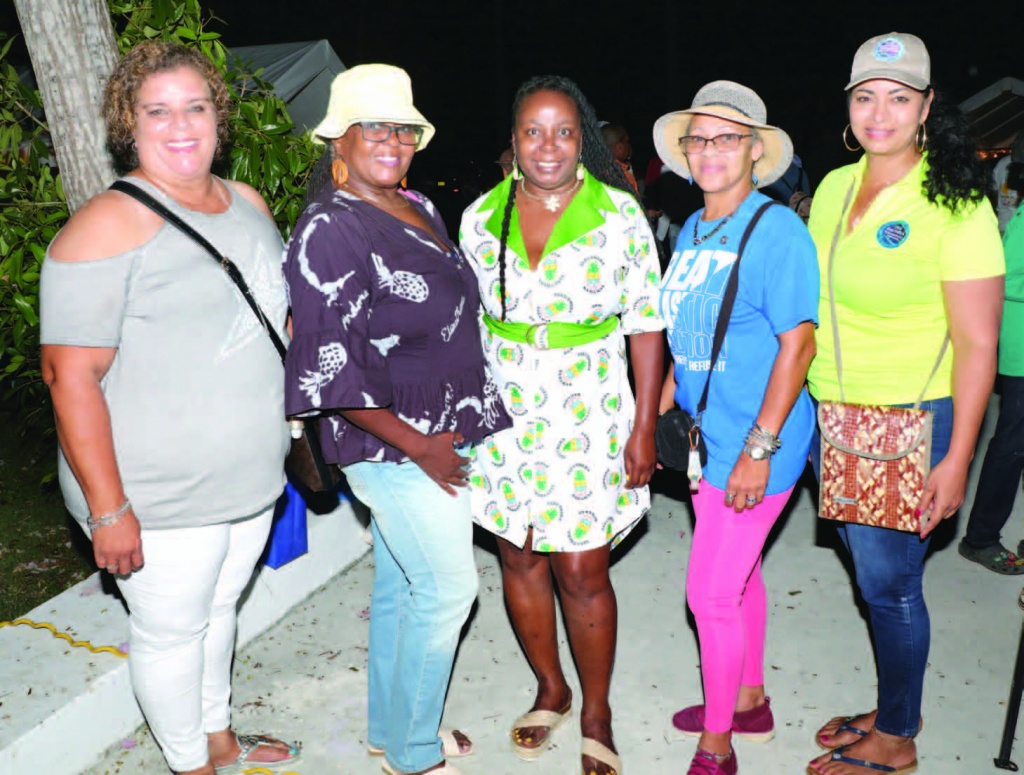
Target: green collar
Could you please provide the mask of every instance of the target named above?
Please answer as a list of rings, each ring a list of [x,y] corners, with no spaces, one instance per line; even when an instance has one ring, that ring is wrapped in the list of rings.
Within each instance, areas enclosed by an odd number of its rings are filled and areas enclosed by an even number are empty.
[[[579,238],[605,223],[604,212],[618,212],[616,207],[603,184],[587,172],[580,189],[559,217],[542,252],[542,258]],[[502,220],[512,181],[509,176],[491,191],[477,209],[477,213],[491,212],[485,223],[485,228],[500,241]],[[507,246],[525,262],[527,255],[520,227],[517,208],[512,209]]]

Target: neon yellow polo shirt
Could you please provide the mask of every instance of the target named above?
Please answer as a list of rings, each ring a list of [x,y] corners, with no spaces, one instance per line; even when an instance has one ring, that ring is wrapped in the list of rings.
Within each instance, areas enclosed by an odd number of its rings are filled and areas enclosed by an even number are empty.
[[[882,190],[850,233],[842,232],[834,256],[833,274],[841,352],[845,401],[872,405],[916,402],[938,357],[947,326],[941,283],[1004,275],[1004,260],[996,217],[988,200],[966,206],[954,216],[946,207],[929,203],[922,187],[927,168],[926,156],[900,181]],[[817,353],[807,376],[811,394],[819,400],[840,400],[829,300],[828,269],[832,240],[852,185],[851,205],[855,199],[866,168],[865,156],[858,163],[832,171],[822,182],[815,194],[808,226],[816,245],[821,272]],[[950,347],[925,394],[925,400],[951,396],[952,352]]]

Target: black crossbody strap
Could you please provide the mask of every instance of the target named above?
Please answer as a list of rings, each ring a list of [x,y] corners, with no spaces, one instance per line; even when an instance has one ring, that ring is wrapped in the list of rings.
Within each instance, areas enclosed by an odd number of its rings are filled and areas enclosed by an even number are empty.
[[[761,205],[750,220],[742,236],[734,263],[727,283],[717,321],[713,340],[711,358],[706,382],[697,407],[697,418],[701,417],[706,408],[711,376],[723,345],[726,332],[738,291],[739,271],[740,262],[746,245],[756,225],[764,213],[774,205],[783,206],[773,201],[769,201]]]
[[[130,196],[155,212],[207,251],[222,267],[228,276],[233,281],[269,336],[283,363],[287,348],[260,307],[237,266],[229,259],[221,254],[214,246],[192,227],[159,201],[141,188],[124,180],[117,180],[109,188]]]

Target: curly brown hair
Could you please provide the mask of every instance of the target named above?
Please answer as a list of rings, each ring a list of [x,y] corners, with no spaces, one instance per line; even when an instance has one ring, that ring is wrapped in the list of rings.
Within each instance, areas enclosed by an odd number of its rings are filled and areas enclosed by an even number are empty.
[[[117,63],[106,85],[104,96],[103,113],[107,126],[107,143],[119,172],[127,172],[137,167],[139,162],[133,134],[136,123],[137,95],[146,79],[154,74],[188,67],[195,71],[207,82],[216,114],[218,143],[214,158],[219,159],[229,140],[229,122],[231,107],[231,97],[220,73],[212,61],[197,48],[161,41],[146,41],[137,45]]]

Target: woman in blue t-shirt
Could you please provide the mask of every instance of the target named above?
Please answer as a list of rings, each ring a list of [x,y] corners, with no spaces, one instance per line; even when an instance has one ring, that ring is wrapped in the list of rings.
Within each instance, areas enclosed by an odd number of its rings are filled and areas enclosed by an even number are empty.
[[[771,206],[758,221],[743,252],[735,304],[709,385],[706,409],[699,420],[708,458],[693,500],[696,522],[688,568],[687,599],[697,623],[706,703],[676,712],[672,723],[683,732],[701,736],[689,775],[732,775],[738,771],[731,734],[764,741],[774,736],[774,723],[763,686],[763,653],[768,605],[759,563],[765,539],[788,500],[806,462],[815,416],[803,382],[813,354],[819,280],[815,248],[802,221],[786,207]],[[708,377],[715,326],[742,237],[754,214],[770,199],[753,189],[769,184],[785,171],[792,157],[792,142],[783,131],[766,123],[766,106],[752,90],[725,80],[703,86],[690,109],[666,114],[654,126],[655,145],[666,165],[682,177],[692,177],[704,193],[705,208],[691,216],[683,227],[661,287],[660,303],[674,364],[665,382],[660,409],[666,411],[676,404],[694,416]]]

